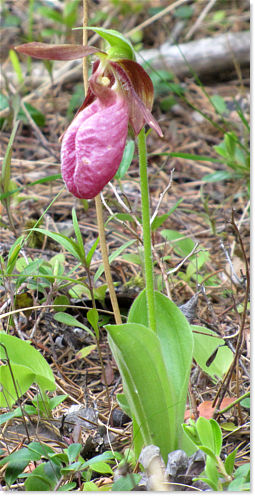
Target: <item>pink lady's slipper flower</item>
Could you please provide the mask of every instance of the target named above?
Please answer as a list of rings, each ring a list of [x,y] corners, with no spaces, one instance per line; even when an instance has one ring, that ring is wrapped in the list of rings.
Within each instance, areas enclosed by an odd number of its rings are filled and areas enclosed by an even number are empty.
[[[141,66],[133,60],[123,59],[111,60],[107,54],[93,47],[89,47],[66,45],[57,46],[40,43],[29,43],[16,48],[17,51],[39,58],[44,58],[56,60],[70,60],[96,53],[100,58],[95,61],[89,83],[88,93],[82,106],[63,136],[61,148],[61,172],[67,188],[74,196],[83,199],[94,198],[115,175],[122,159],[127,137],[129,124],[136,137],[146,123],[162,136],[161,130],[151,113],[153,101],[153,86],[150,78]]]
[[[121,94],[109,89],[107,98],[104,100],[97,98],[87,107],[77,115],[65,133],[63,138],[61,150],[61,163],[62,175],[68,189],[73,195],[79,198],[87,199],[94,198],[113,177],[117,171],[123,155],[127,137],[129,116],[127,103]]]

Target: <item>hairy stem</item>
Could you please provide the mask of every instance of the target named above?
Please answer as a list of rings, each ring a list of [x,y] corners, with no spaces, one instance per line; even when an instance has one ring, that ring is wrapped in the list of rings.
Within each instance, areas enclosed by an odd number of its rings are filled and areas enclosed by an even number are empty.
[[[88,15],[87,0],[83,0],[83,31],[82,29],[83,35],[83,45],[87,45],[88,38],[87,29],[85,29],[87,27],[88,21]],[[83,80],[85,95],[86,96],[88,89],[88,74],[87,57],[83,57]]]
[[[143,127],[138,136],[139,165],[140,169],[140,183],[141,191],[142,213],[143,234],[144,254],[145,281],[146,283],[146,296],[148,317],[149,327],[156,332],[155,303],[154,292],[153,269],[151,238],[150,217],[150,210],[149,193],[147,171],[147,161],[146,140],[145,131]]]

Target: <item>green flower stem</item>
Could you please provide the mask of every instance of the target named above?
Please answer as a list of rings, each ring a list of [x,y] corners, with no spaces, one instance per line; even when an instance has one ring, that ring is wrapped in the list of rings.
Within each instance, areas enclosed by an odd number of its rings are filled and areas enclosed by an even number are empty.
[[[143,232],[144,254],[145,280],[146,284],[146,293],[147,307],[149,327],[156,332],[155,303],[154,292],[153,269],[151,238],[150,215],[150,210],[149,193],[147,171],[147,161],[146,140],[145,131],[143,127],[138,136],[139,165],[140,169],[140,183],[141,191],[142,213]]]

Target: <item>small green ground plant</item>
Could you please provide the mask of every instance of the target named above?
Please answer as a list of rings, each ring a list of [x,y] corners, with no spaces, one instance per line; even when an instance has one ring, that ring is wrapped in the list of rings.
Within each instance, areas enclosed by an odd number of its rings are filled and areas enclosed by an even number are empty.
[[[0,368],[1,374],[0,406],[9,408],[14,405],[19,398],[28,390],[32,383],[36,383],[40,389],[43,398],[46,390],[52,391],[56,389],[54,376],[49,365],[42,355],[32,346],[28,342],[2,332],[0,334],[0,358],[3,363]]]
[[[199,480],[207,483],[213,491],[222,491],[226,490],[231,491],[250,491],[250,480],[249,476],[250,472],[250,464],[248,463],[243,465],[235,471],[234,468],[235,459],[237,454],[237,448],[226,457],[224,463],[221,457],[222,445],[223,440],[221,428],[217,422],[213,419],[209,420],[201,416],[196,423],[190,418],[189,425],[183,423],[183,429],[196,446],[206,454],[206,464],[204,474],[193,480]]]
[[[106,451],[102,454],[94,457],[87,461],[81,456],[82,445],[78,443],[71,444],[60,453],[56,451],[44,443],[32,442],[25,447],[2,459],[0,465],[7,464],[5,478],[6,484],[10,487],[15,481],[19,482],[25,480],[24,487],[26,491],[70,491],[82,486],[82,490],[87,490],[92,491],[98,488],[94,483],[90,481],[92,473],[103,474],[114,474],[111,465],[123,459],[123,456],[118,453],[110,451]],[[32,471],[24,471],[31,463],[34,467]]]

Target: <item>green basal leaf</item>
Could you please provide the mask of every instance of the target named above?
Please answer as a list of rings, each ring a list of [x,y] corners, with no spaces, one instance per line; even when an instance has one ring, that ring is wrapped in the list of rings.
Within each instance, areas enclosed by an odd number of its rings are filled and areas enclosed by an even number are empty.
[[[240,403],[241,406],[246,409],[250,410],[251,404],[250,397],[246,397],[248,398],[244,398]]]
[[[56,10],[49,7],[43,6],[38,8],[38,13],[44,17],[49,20],[50,19],[55,22],[63,24],[65,23],[62,13]]]
[[[72,474],[76,472],[81,470],[82,462],[80,461],[69,464],[67,467],[65,467],[61,468],[61,474],[66,477],[67,476]]]
[[[126,222],[124,221],[132,222],[130,223],[134,222],[134,216],[130,214],[126,213],[117,213],[108,217],[106,224],[107,226],[112,220],[116,219]]]
[[[190,262],[188,264],[186,271],[186,276],[189,281],[194,275],[196,276],[199,271],[203,266],[209,259],[210,255],[208,251],[200,251],[198,254],[194,255],[189,258]]]
[[[105,451],[105,452],[99,455],[95,456],[82,464],[80,467],[80,470],[84,470],[90,467],[92,464],[103,461],[111,461],[111,460],[115,461],[115,459],[120,460],[122,457],[122,455],[117,452],[111,451]]]
[[[88,299],[92,299],[91,298],[90,290],[83,284],[75,284],[69,289],[69,293],[72,298],[77,299],[78,299],[85,295]]]
[[[187,395],[187,391],[193,352],[193,337],[189,323],[181,311],[167,296],[155,291],[156,329],[165,365],[171,385],[174,391],[174,397],[179,400],[176,409],[176,416],[175,421],[178,434],[181,438],[181,424],[183,421]],[[128,318],[128,322],[134,322],[148,326],[146,307],[146,294],[144,289],[135,300],[129,312]]]
[[[188,19],[193,16],[194,11],[193,7],[189,5],[184,5],[175,9],[174,14],[175,17],[183,19]]]
[[[135,60],[135,52],[131,44],[122,34],[117,31],[109,29],[94,27],[88,27],[87,29],[94,31],[98,34],[109,44],[109,48],[107,50],[108,57],[112,60],[116,59],[116,60],[124,58],[128,59]]]
[[[0,464],[8,463],[8,465],[5,472],[5,482],[10,486],[15,482],[19,474],[24,470],[31,460],[31,458],[29,452],[27,448],[22,449],[15,452],[11,455],[1,460]]]
[[[237,469],[234,474],[234,479],[229,485],[227,490],[230,491],[250,491],[250,463],[246,463],[237,468]]]
[[[233,432],[237,429],[239,428],[234,424],[236,423],[232,422],[222,422],[221,425],[221,429],[224,430],[228,431],[229,432]]]
[[[45,124],[45,117],[43,113],[30,104],[25,102],[24,105],[26,109],[30,116],[39,127],[43,127]],[[18,113],[18,119],[19,119],[26,124],[30,123],[26,114],[23,109],[20,109]]]
[[[31,455],[31,460],[38,460],[40,456],[44,456],[45,457],[49,455],[50,454],[54,454],[54,450],[51,447],[44,443],[40,442],[32,442],[28,445],[28,449]]]
[[[133,263],[131,264],[136,264],[141,266],[143,262],[142,263],[142,259],[140,255],[133,253],[126,253],[121,256],[121,260],[122,259],[126,261]]]
[[[122,325],[110,325],[106,326],[110,346],[122,376],[124,392],[130,409],[139,429],[144,445],[155,444],[160,447],[162,456],[166,460],[169,452],[176,449],[178,445],[176,423],[176,411],[180,400],[175,395],[173,384],[168,376],[162,353],[160,342],[156,334],[150,329],[141,324],[129,323]],[[135,453],[139,454],[142,447],[138,437],[134,436]]]
[[[59,295],[54,299],[53,304],[55,305],[61,305],[61,307],[59,306],[58,309],[60,311],[65,312],[67,304],[68,305],[70,305],[70,302],[67,296],[63,295]]]
[[[234,158],[236,145],[237,143],[237,138],[234,133],[230,132],[229,132],[225,134],[224,139],[225,146],[229,156],[232,158]]]
[[[1,182],[0,184],[1,188],[1,192],[5,193],[6,192],[8,191],[8,187],[10,179],[11,155],[12,157],[12,148],[14,141],[15,137],[19,124],[20,121],[16,121],[13,128],[7,147],[5,155],[3,161],[2,165],[1,178]]]
[[[18,81],[19,85],[21,85],[24,83],[24,79],[22,70],[21,65],[18,58],[16,52],[12,49],[9,50],[9,55],[14,71],[16,74]]]
[[[107,284],[103,284],[94,289],[94,295],[95,299],[101,302],[104,302],[106,296],[106,292],[108,288]],[[114,286],[116,286],[120,283],[115,282],[117,283],[114,283]]]
[[[5,480],[7,484],[11,486],[29,463],[31,461],[39,461],[42,455],[47,457],[47,453],[54,451],[51,448],[44,444],[35,442],[31,442],[27,448],[22,448],[14,452],[10,455],[4,458],[0,461],[0,465],[8,464],[5,475]]]

